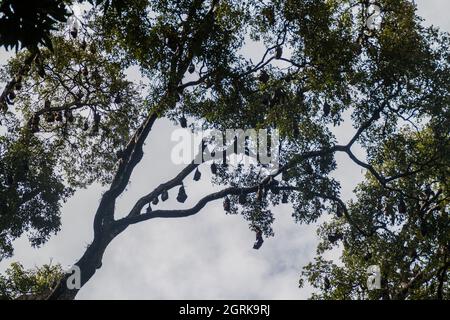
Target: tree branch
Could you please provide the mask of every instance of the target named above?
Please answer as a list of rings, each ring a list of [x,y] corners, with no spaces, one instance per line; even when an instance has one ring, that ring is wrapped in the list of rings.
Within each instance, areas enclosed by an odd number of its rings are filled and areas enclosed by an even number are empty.
[[[249,194],[257,191],[260,186],[253,186],[251,187],[242,188],[236,187],[230,187],[225,189],[208,195],[199,200],[196,205],[195,205],[189,209],[173,210],[157,210],[147,213],[136,216],[130,216],[116,221],[116,225],[120,227],[126,226],[148,220],[156,218],[179,218],[188,217],[193,215],[197,213],[207,204],[212,201],[231,195]]]

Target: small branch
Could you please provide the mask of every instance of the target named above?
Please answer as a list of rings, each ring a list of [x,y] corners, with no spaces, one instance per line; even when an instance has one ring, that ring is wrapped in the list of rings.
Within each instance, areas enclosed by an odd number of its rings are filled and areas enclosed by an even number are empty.
[[[352,160],[357,164],[362,167],[366,169],[379,181],[382,186],[386,186],[386,180],[382,175],[378,173],[374,167],[360,160],[355,156],[351,150],[348,149],[345,151]]]

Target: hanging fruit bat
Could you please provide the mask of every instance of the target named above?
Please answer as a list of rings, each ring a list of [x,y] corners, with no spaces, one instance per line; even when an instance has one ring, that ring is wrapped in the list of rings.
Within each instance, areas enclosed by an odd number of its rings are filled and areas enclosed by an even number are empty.
[[[9,105],[13,105],[14,103],[14,101],[9,98],[9,96],[8,94],[5,98],[6,103]]]
[[[340,218],[343,216],[343,212],[342,208],[340,204],[339,203],[336,207],[336,215],[339,219]]]
[[[50,100],[46,99],[44,103],[44,108],[46,109],[50,109],[51,105],[51,104]]]
[[[12,102],[16,97],[16,95],[14,91],[12,89],[9,93],[8,97]]]
[[[178,202],[183,203],[185,202],[187,198],[187,194],[186,194],[184,186],[181,186],[178,193],[177,198],[176,198]]]
[[[337,242],[337,241],[342,239],[342,235],[340,233],[337,233],[333,234],[329,234],[328,236],[328,240],[333,244]]]
[[[298,127],[297,121],[294,120],[293,123],[293,136],[294,138],[298,138],[300,134],[299,125]]]
[[[96,134],[99,132],[99,126],[101,119],[101,115],[97,113],[94,113],[94,121],[92,129],[93,133]]]
[[[169,48],[171,50],[175,52],[177,50],[178,44],[178,39],[176,35],[171,32],[167,37],[167,45]]]
[[[428,198],[431,196],[434,196],[434,193],[430,185],[427,185],[425,189],[425,193]]]
[[[69,123],[72,123],[74,121],[74,117],[72,111],[70,109],[66,109],[64,112],[64,115],[66,119]]]
[[[59,122],[62,122],[63,120],[63,116],[61,111],[57,112],[56,115],[55,120]]]
[[[85,51],[87,47],[87,43],[85,39],[83,39],[80,46],[83,51]]]
[[[282,197],[282,201],[280,201],[284,204],[287,204],[288,202],[288,195],[287,193],[283,193]]]
[[[101,115],[97,113],[94,113],[94,125],[98,125],[100,123],[101,119]]]
[[[229,211],[230,213],[231,208],[230,199],[227,197],[225,197],[223,204],[224,211],[228,213]]]
[[[123,101],[121,96],[120,93],[117,93],[116,98],[115,96],[114,103],[117,104],[121,104]]]
[[[406,214],[407,208],[406,209],[406,204],[403,198],[400,198],[398,206],[398,209],[399,213],[404,214]]]
[[[262,190],[261,186],[259,186],[257,191],[256,196],[257,201],[262,201],[263,197],[263,188]]]
[[[217,174],[217,166],[214,161],[211,165],[211,170],[212,174]]]
[[[278,186],[279,182],[276,180],[275,180],[273,176],[269,176],[269,178],[267,184],[268,185],[272,187],[274,186]]]
[[[78,25],[75,21],[70,31],[70,34],[74,39],[77,38],[78,34]]]
[[[97,86],[100,86],[101,82],[101,77],[99,72],[97,68],[95,68],[92,72],[92,76]]]
[[[20,91],[22,88],[22,83],[21,82],[17,82],[15,85],[15,89],[18,91]]]
[[[29,164],[29,163],[28,159],[23,159],[22,164],[22,169],[24,172],[28,172],[30,167]]]
[[[97,52],[97,49],[95,44],[91,44],[90,47],[90,51],[94,56]]]
[[[420,231],[422,236],[425,237],[428,235],[428,227],[426,223],[424,222],[422,222],[420,226]]]
[[[187,121],[185,117],[183,116],[182,116],[179,121],[180,122],[180,126],[183,128],[187,128]]]
[[[77,96],[77,100],[80,100],[84,97],[84,93],[81,91],[79,91],[76,96]]]
[[[67,124],[64,124],[61,129],[62,136],[66,138],[67,138],[68,135]]]
[[[152,203],[153,205],[157,205],[159,202],[159,201],[158,197],[154,197],[156,198],[153,198]]]
[[[82,72],[83,74],[83,76],[88,77],[89,73],[88,68],[86,67],[84,67]]]
[[[275,54],[276,59],[280,59],[282,57],[283,51],[282,47],[280,46],[279,45],[276,49],[276,56]]]
[[[191,63],[188,68],[188,72],[191,74],[193,74],[195,71],[195,65],[192,63]]]
[[[41,65],[39,65],[38,70],[38,74],[41,78],[45,78],[46,74],[44,67]]]
[[[262,104],[267,107],[268,105],[269,107],[270,102],[270,98],[268,94],[264,94],[262,98]]]
[[[17,90],[19,90],[23,87],[21,86],[22,82],[22,75],[19,74],[15,79],[14,82],[15,80],[15,85]],[[17,89],[17,85],[20,85],[20,89]]]
[[[76,28],[72,28],[72,31],[71,29],[70,33],[73,39],[77,38],[78,34],[78,30]]]
[[[86,120],[83,125],[83,131],[87,131],[89,128],[89,124],[88,120]]]
[[[272,7],[267,7],[262,9],[262,14],[269,24],[273,25],[275,22],[275,15],[274,8]]]
[[[284,97],[284,93],[282,89],[281,88],[277,88],[274,93],[273,100],[272,99],[272,104],[275,105],[279,103],[283,103]]]
[[[272,193],[278,195],[280,191],[278,188],[279,182],[276,180],[271,176],[269,179],[268,185]]]
[[[163,190],[161,194],[161,199],[163,202],[167,200],[168,200],[169,197],[168,192],[167,190]]]
[[[364,258],[365,261],[369,261],[372,257],[372,256],[371,252],[369,252],[365,254],[363,258]]]
[[[14,179],[12,175],[13,174],[8,174],[6,178],[6,184],[9,186],[13,185],[14,181]]]
[[[222,167],[222,168],[226,169],[230,166],[229,165],[227,161],[226,152],[224,151],[222,151],[223,156]]]
[[[328,117],[331,111],[331,107],[329,103],[327,102],[326,101],[323,107],[323,115],[324,117]]]
[[[2,112],[6,112],[8,111],[8,107],[7,103],[3,100],[1,100],[0,103],[0,110],[4,111]]]
[[[270,78],[268,74],[265,70],[262,70],[260,73],[259,77],[259,81],[265,84],[266,83],[270,80]]]
[[[289,175],[287,171],[282,171],[282,175],[281,177],[283,181],[289,181]]]
[[[327,292],[331,287],[331,284],[329,279],[330,278],[326,277],[324,279],[324,288]]]
[[[409,253],[409,256],[413,259],[417,258],[417,250],[415,249],[411,249]]]
[[[266,198],[268,194],[269,187],[268,186],[264,186],[263,189],[263,197]]]
[[[264,241],[262,236],[262,232],[258,227],[256,230],[256,240],[253,246],[253,249],[258,250],[262,245]]]
[[[238,201],[240,205],[245,205],[247,202],[247,198],[246,194],[241,193],[239,196]]]
[[[380,112],[376,112],[373,117],[374,122],[375,121],[378,121],[379,120],[381,116]]]
[[[271,188],[271,192],[276,195],[277,195],[281,192],[279,190],[276,186]]]
[[[45,118],[46,122],[49,123],[53,123],[55,120],[55,114],[52,112],[47,112]]]
[[[291,82],[293,79],[291,74],[287,74],[285,78],[283,79],[287,82]]]
[[[35,115],[31,118],[30,123],[30,128],[33,134],[39,132],[40,129],[39,128],[40,117],[37,115]]]
[[[152,212],[152,208],[150,204],[148,204],[148,206],[146,210],[147,215],[148,214]]]
[[[197,169],[199,168],[197,168],[194,174],[193,180],[195,181],[199,181],[201,177],[201,174],[199,170]]]

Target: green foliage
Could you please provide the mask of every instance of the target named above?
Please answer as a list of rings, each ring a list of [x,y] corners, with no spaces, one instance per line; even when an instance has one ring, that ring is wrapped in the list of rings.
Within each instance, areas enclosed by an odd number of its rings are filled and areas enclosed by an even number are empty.
[[[27,72],[21,76],[20,88],[15,88],[14,106],[5,113],[0,114],[3,133],[1,138],[0,187],[1,210],[0,223],[0,258],[12,255],[11,241],[28,232],[32,245],[39,246],[60,228],[60,206],[73,192],[74,188],[86,186],[94,182],[109,183],[119,160],[118,153],[123,150],[131,135],[150,108],[139,93],[140,87],[126,80],[121,62],[105,57],[95,43],[86,46],[81,39],[69,40],[54,36],[53,41],[54,52],[43,48]],[[18,74],[26,65],[27,55],[20,53],[10,61],[3,73],[3,80],[8,80],[10,74]],[[38,120],[37,131],[32,123]]]
[[[52,32],[60,29],[62,24],[67,22],[70,14],[69,7],[75,3],[81,3],[86,2],[99,8],[103,8],[104,13],[113,8],[117,12],[121,11],[125,5],[125,1],[121,0],[78,0],[74,2],[73,0],[45,0],[26,2],[19,0],[2,0],[0,3],[0,46],[4,46],[6,49],[13,48],[17,50],[24,48],[35,50],[41,45],[53,50],[52,38]]]
[[[23,233],[28,233],[30,241],[33,246],[39,246],[60,229],[60,214],[61,201],[65,201],[72,193],[71,189],[64,186],[62,178],[55,170],[56,161],[53,155],[49,153],[38,139],[34,138],[27,139],[16,137],[12,135],[5,135],[0,138],[0,255],[0,259],[11,256],[13,251],[12,241],[17,238]]]
[[[44,299],[51,291],[59,279],[62,277],[63,273],[62,269],[60,265],[44,265],[35,269],[25,270],[23,266],[19,263],[12,263],[8,269],[6,270],[4,275],[0,275],[0,300],[31,300]]]
[[[435,136],[430,129],[418,133],[406,132],[387,142],[385,146],[380,148],[377,157],[384,160],[377,168],[386,174],[397,173],[403,163],[408,163],[412,172],[426,166],[420,173],[401,178],[389,190],[383,187],[368,174],[366,181],[359,185],[356,191],[356,201],[349,203],[349,213],[355,225],[349,225],[340,218],[335,218],[322,226],[319,233],[323,241],[318,247],[318,256],[314,262],[305,267],[303,277],[319,290],[312,298],[321,299],[446,299],[450,297],[449,283],[446,273],[449,266],[448,257],[450,248],[449,191],[449,158],[450,146],[448,137]],[[371,265],[379,265],[381,269],[382,288],[369,292],[366,285],[367,277],[366,270]],[[340,264],[324,260],[321,255],[338,244],[343,248]],[[329,235],[339,232],[343,235],[342,241],[335,243],[329,242]],[[326,277],[332,285],[326,290],[323,284]],[[439,158],[438,162],[430,162],[434,158]],[[405,202],[405,208],[401,207],[401,202]],[[360,232],[354,226],[359,226]]]
[[[58,23],[66,22],[69,13],[66,6],[73,1],[61,0],[45,0],[28,2],[13,0],[3,0],[0,4],[0,45],[8,49],[9,47],[19,49],[23,47],[35,49],[39,44],[43,44],[51,48],[52,46],[50,36],[50,32],[58,29]]]

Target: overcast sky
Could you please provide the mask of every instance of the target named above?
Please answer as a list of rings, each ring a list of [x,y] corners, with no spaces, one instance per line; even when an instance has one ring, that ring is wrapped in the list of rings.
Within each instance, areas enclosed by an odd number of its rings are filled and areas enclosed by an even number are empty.
[[[316,226],[304,226],[295,224],[291,216],[292,211],[289,205],[280,206],[274,209],[276,219],[274,225],[275,237],[267,239],[259,251],[251,249],[256,235],[248,229],[247,223],[239,216],[224,215],[221,200],[206,206],[200,213],[190,218],[175,220],[152,220],[129,228],[112,242],[105,254],[102,267],[79,293],[77,299],[303,299],[308,298],[311,292],[310,288],[298,289],[298,281],[301,268],[314,258],[317,241]],[[93,236],[92,227],[93,216],[104,188],[94,185],[85,190],[80,190],[63,207],[62,230],[40,249],[31,249],[25,236],[15,242],[15,257],[0,262],[0,273],[13,261],[18,261],[28,268],[48,263],[52,260],[68,267],[80,257]],[[182,167],[170,164],[170,153],[174,143],[170,141],[170,134],[174,128],[167,120],[159,120],[155,125],[145,147],[145,156],[133,174],[129,187],[118,202],[117,213],[126,212],[140,196],[147,193],[159,184],[175,176]],[[425,18],[427,25],[432,24],[450,32],[450,0],[415,0],[419,7],[419,14]],[[191,206],[201,197],[214,189],[209,182],[208,170],[204,166],[200,168],[203,174],[201,182],[193,182],[191,176],[187,179],[186,190],[190,198],[180,206],[174,199],[177,191],[172,189],[171,199],[158,207],[163,208],[179,208]],[[361,170],[342,156],[338,156],[339,168],[334,174],[342,183],[344,199],[349,199],[356,184],[361,178]],[[336,133],[340,141],[345,141],[354,132],[348,125]],[[0,65],[5,63],[7,55],[0,51]],[[328,257],[336,259],[339,255],[335,252]],[[250,48],[254,53],[259,48]]]

